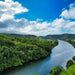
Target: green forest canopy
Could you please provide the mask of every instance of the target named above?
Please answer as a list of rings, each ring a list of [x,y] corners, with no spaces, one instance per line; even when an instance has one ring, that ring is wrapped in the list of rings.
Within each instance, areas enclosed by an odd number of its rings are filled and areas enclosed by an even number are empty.
[[[44,58],[50,55],[51,51],[51,49],[57,45],[58,44],[57,40],[48,40],[50,39],[45,40],[41,38],[37,37],[32,38],[32,36],[29,37],[31,38],[26,38],[22,37],[24,38],[20,37],[9,36],[2,34],[0,34],[0,71],[5,71],[3,70],[10,68],[8,67],[13,67],[17,66],[22,65],[31,61],[33,61]]]

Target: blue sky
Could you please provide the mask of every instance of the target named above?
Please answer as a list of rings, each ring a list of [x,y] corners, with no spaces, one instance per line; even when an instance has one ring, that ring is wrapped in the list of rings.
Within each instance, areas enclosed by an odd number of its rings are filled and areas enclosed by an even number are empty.
[[[13,1],[18,1],[19,2],[25,7],[29,9],[29,12],[19,15],[16,16],[16,18],[19,18],[24,17],[28,19],[29,21],[33,20],[32,21],[37,19],[38,18],[43,19],[45,21],[52,21],[58,17],[59,17],[59,16],[61,13],[63,8],[68,8],[68,6],[69,4],[74,2],[75,0],[15,0]]]
[[[75,31],[75,13],[74,15],[75,11],[75,0],[0,0],[0,10],[1,8],[0,13],[0,33],[9,33],[24,34],[28,34],[40,36],[43,36],[51,34],[58,34],[69,33],[73,33],[74,35]]]

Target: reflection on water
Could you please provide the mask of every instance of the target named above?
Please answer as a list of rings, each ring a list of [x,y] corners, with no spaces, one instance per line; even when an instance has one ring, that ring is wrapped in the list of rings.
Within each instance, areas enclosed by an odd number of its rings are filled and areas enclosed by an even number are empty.
[[[31,63],[25,66],[18,68],[15,70],[13,70],[7,73],[1,74],[4,75],[35,75],[33,74],[37,73],[41,75],[48,75],[46,74],[50,72],[50,68],[53,68],[55,66],[61,66],[65,68],[66,70],[66,67],[65,66],[67,61],[72,58],[75,54],[75,48],[70,44],[66,42],[62,41],[59,40],[59,45],[54,48],[53,48],[51,56],[47,58],[44,60],[33,63]]]
[[[53,68],[55,66],[61,66],[65,68],[63,69],[66,69],[65,65],[66,67],[66,63],[69,59],[73,59],[72,58],[75,54],[75,48],[70,44],[66,42],[62,41],[59,40],[59,45],[55,47],[52,51],[52,52],[50,60],[48,60],[46,64],[44,64],[46,65],[42,67],[39,73],[41,75],[45,75],[50,72],[50,68]]]

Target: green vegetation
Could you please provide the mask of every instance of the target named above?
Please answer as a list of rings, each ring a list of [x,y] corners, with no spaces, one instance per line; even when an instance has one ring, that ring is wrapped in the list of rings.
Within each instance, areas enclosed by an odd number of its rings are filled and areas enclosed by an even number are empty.
[[[54,69],[50,69],[50,71],[51,75],[59,75],[57,74],[63,71],[63,68],[58,66],[55,66]]]
[[[62,70],[62,72],[58,72],[57,74],[47,74],[50,75],[75,75],[75,64],[71,66],[66,70]]]
[[[61,67],[55,66],[53,70],[52,68],[50,71],[50,74],[47,75],[75,75],[75,62],[71,61],[73,60],[68,60],[66,65],[67,69],[68,70],[65,70]]]
[[[67,69],[67,70],[60,73],[57,75],[75,75],[75,64],[71,66]]]
[[[74,62],[75,60],[75,56],[74,55],[72,59],[73,59]]]
[[[75,34],[60,34],[58,35],[53,35],[41,36],[39,37],[46,39],[75,39]]]
[[[59,67],[56,68],[55,66],[54,69],[52,69],[51,68],[50,73],[52,73],[47,75],[75,75],[75,62],[72,61],[75,61],[75,57],[74,55],[72,59],[74,60],[68,60],[66,65],[67,69],[68,70],[63,70],[63,68]],[[68,42],[71,43],[75,48],[75,40],[73,39],[66,39],[68,40],[63,40]]]
[[[52,69],[50,69],[50,73],[46,75],[75,75],[75,62],[71,61],[73,60],[68,60],[67,64],[65,65],[68,65],[67,70],[63,70],[65,69],[62,67],[56,66]],[[39,74],[34,74],[37,75]]]
[[[65,71],[63,67],[56,66],[52,69],[50,69],[50,73],[46,75],[75,75],[75,56],[72,57],[73,60],[68,60],[66,65],[67,69]],[[71,43],[75,48],[75,40],[73,39],[66,39],[68,40],[63,40],[68,42]],[[37,75],[39,74],[34,74]]]
[[[75,39],[70,39],[72,40],[68,39],[67,40],[63,40],[69,42],[71,44],[75,47]]]
[[[34,35],[26,35],[16,34],[12,34],[2,33],[5,35],[9,37],[9,36],[12,37],[17,37],[24,38],[35,39],[37,37]]]
[[[67,64],[66,65],[67,69],[68,68],[72,65],[73,65],[73,61],[72,60],[68,60]]]
[[[0,34],[0,70],[1,72],[11,67],[14,67],[25,64],[29,62],[38,60],[46,57],[50,55],[51,51],[51,49],[57,45],[59,43],[55,40],[45,40],[41,38],[35,36],[34,38],[30,35],[30,38],[18,37],[17,38],[15,34],[15,38],[14,36],[7,35],[9,36],[2,34]]]

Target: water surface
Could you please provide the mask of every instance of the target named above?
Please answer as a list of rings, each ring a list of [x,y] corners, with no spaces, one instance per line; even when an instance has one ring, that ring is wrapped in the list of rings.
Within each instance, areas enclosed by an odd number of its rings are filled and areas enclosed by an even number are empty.
[[[59,43],[57,47],[56,45],[56,47],[52,49],[52,53],[51,56],[41,61],[36,61],[38,62],[31,63],[22,67],[16,68],[16,70],[13,70],[9,72],[1,74],[4,75],[35,75],[33,74],[38,73],[40,75],[48,75],[46,74],[50,72],[50,68],[53,68],[55,66],[61,66],[65,68],[63,69],[66,69],[65,65],[66,67],[66,63],[69,59],[73,59],[72,58],[75,54],[75,49],[72,45],[67,42],[61,41],[59,39]]]

